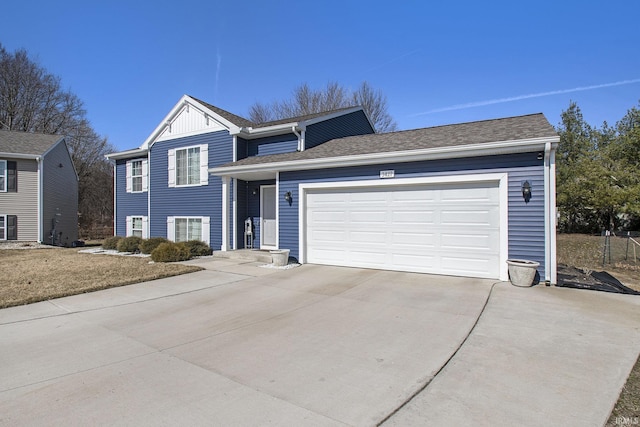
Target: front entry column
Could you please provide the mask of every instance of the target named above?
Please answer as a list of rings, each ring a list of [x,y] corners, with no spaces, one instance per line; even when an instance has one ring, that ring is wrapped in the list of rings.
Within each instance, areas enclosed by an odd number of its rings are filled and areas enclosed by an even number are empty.
[[[227,176],[223,176],[222,179],[222,231],[221,235],[222,239],[221,250],[224,251],[228,251],[230,246],[229,243],[229,228],[230,224],[229,211],[230,213],[229,204],[229,196],[230,192],[229,190],[231,178]]]

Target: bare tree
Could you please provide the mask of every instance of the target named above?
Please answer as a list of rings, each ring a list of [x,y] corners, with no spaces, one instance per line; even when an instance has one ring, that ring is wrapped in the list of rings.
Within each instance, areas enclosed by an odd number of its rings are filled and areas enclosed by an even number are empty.
[[[63,90],[60,78],[49,73],[42,67],[30,59],[24,49],[9,54],[0,44],[0,129],[29,132],[64,135],[79,177],[79,208],[81,228],[110,222],[113,208],[111,168],[104,155],[115,150],[106,139],[98,135],[87,120],[82,101],[73,93]]]
[[[387,100],[381,91],[374,90],[367,82],[363,82],[357,90],[352,92],[335,82],[329,82],[324,89],[314,90],[306,83],[295,88],[291,98],[280,101],[275,101],[270,104],[265,104],[257,102],[249,108],[249,119],[257,123],[264,123],[269,121],[329,111],[357,105],[361,106],[368,115],[377,132],[382,133],[397,130],[397,125],[387,111]]]

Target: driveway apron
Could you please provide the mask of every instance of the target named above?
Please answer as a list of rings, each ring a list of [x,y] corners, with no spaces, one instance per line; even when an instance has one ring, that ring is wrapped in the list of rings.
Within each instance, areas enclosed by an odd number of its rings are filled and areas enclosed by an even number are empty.
[[[521,289],[487,280],[308,265],[288,270],[267,269],[244,260],[198,260],[207,270],[191,274],[13,308],[0,310],[0,425],[46,425],[374,425],[386,419],[389,425],[452,425],[464,420],[489,426],[507,420],[522,425],[543,425],[513,416],[547,412],[550,420],[565,425],[605,418],[638,353],[639,339],[626,339],[627,332],[639,330],[638,304],[604,294],[605,306],[588,292],[544,287]],[[596,389],[604,403],[582,402],[583,396]],[[569,368],[564,359],[588,355],[586,362]],[[597,363],[599,357],[610,357],[616,352],[618,365]],[[590,374],[595,386],[590,386],[580,376]],[[563,395],[573,411],[557,401]]]

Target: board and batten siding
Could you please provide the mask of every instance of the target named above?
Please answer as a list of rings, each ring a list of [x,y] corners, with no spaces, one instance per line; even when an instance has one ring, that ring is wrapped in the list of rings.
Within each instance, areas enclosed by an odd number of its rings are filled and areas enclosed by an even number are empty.
[[[305,149],[311,148],[333,139],[337,138],[374,133],[374,129],[371,126],[363,111],[358,111],[328,120],[309,125],[306,130],[305,139]]]
[[[183,187],[168,187],[168,150],[204,144],[208,144],[208,168],[231,162],[233,154],[233,139],[226,130],[210,133],[157,142],[150,147],[150,179],[149,186],[150,208],[149,224],[150,228],[150,237],[167,237],[167,216],[184,217],[201,216],[210,217],[210,245],[215,249],[220,249],[222,241],[222,181],[220,177],[208,175],[208,185]]]
[[[17,179],[17,192],[4,192],[0,193],[0,215],[17,215],[17,239],[23,241],[36,241],[38,238],[38,185],[37,160],[32,160],[4,158],[1,160],[16,161]]]
[[[115,176],[116,188],[116,211],[115,234],[119,236],[126,236],[126,216],[148,216],[148,192],[127,193],[126,188],[127,183],[126,170],[126,163],[130,161],[147,159],[147,156],[128,159],[116,160]]]
[[[365,180],[380,181],[380,170],[395,170],[395,178],[434,177],[438,176],[492,173],[508,173],[508,235],[508,258],[523,258],[540,262],[539,272],[543,273],[545,268],[544,197],[543,189],[544,177],[544,169],[543,160],[537,160],[538,152],[460,159],[452,159],[366,166],[300,171],[280,173],[279,192],[278,197],[290,190],[293,196],[293,202],[291,206],[285,203],[279,203],[279,247],[291,250],[291,256],[299,258],[299,195],[298,187],[299,183],[339,182]],[[521,192],[521,182],[529,180],[532,186],[532,197],[528,204],[524,202]]]
[[[43,215],[42,219],[43,235],[44,242],[51,243],[50,235],[53,228],[53,221],[58,222],[54,225],[57,233],[62,233],[55,242],[65,246],[69,246],[78,239],[78,180],[67,148],[64,142],[58,144],[45,155],[43,161],[43,204],[42,209]]]

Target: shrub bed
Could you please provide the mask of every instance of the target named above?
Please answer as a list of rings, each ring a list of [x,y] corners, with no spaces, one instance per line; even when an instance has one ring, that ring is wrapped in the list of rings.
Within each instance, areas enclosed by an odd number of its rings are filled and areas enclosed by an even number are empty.
[[[134,236],[131,236],[120,239],[117,244],[117,248],[116,248],[118,252],[126,252],[135,253],[139,252],[139,247],[142,240],[140,237]]]
[[[213,251],[211,247],[206,243],[202,241],[198,240],[191,240],[184,243],[189,249],[192,256],[206,256],[211,255]]]
[[[151,253],[151,259],[155,262],[170,262],[185,261],[191,259],[191,254],[189,248],[183,243],[165,242],[158,245]]]
[[[116,250],[117,248],[118,242],[124,237],[120,236],[113,236],[104,240],[103,245],[102,243],[102,248],[106,250]]]
[[[170,242],[166,238],[160,237],[151,237],[153,238],[146,239],[141,242],[139,247],[142,254],[150,254],[162,243]]]

